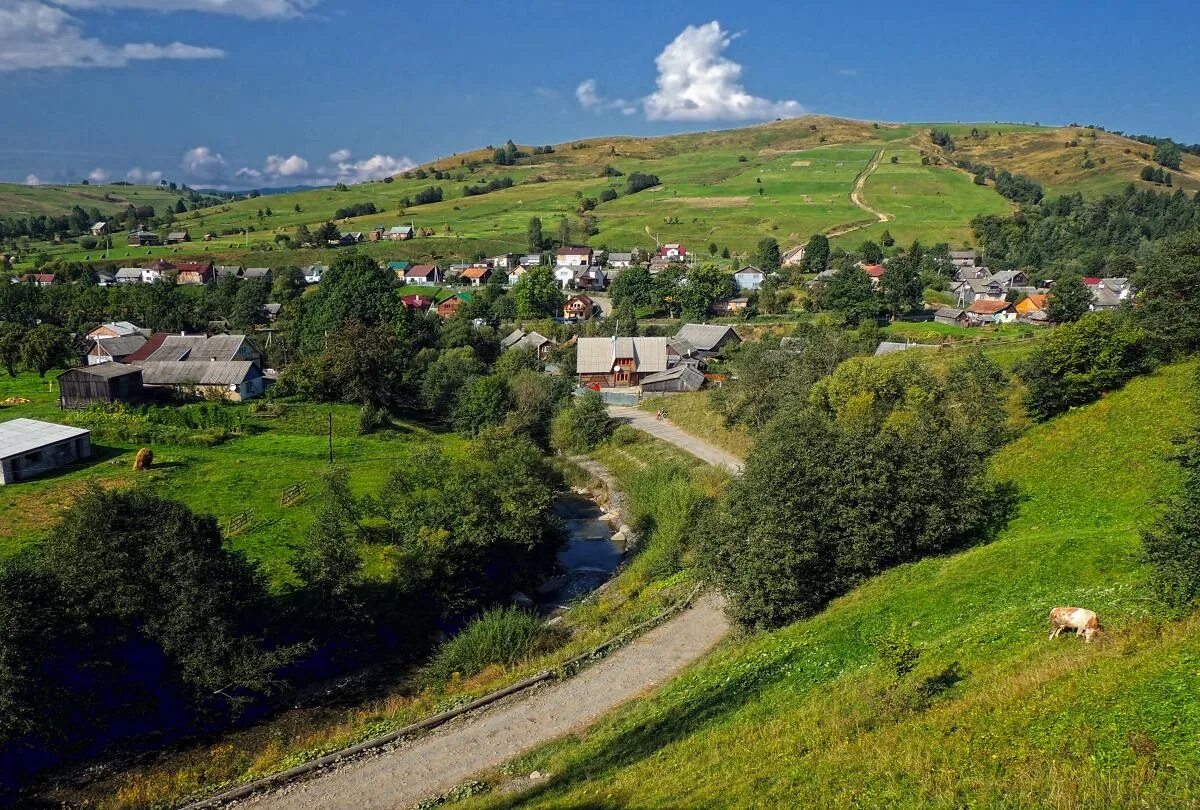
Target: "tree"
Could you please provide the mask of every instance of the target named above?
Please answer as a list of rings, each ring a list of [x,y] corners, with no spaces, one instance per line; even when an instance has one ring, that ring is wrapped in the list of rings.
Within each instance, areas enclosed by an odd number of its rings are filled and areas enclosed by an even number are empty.
[[[887,229],[881,234],[881,245],[886,248],[894,246],[895,240]]]
[[[296,299],[302,294],[306,284],[303,271],[294,265],[278,269],[275,273],[272,288],[272,294],[275,300],[281,303],[286,303]]]
[[[12,322],[0,322],[0,362],[11,377],[15,377],[21,362],[22,347],[25,331],[20,325]]]
[[[579,453],[587,452],[594,448],[611,434],[613,427],[612,421],[607,412],[607,407],[598,393],[593,391],[588,391],[576,398],[569,407],[563,410],[555,420],[554,429],[554,444],[561,449]]]
[[[422,379],[420,393],[421,401],[426,410],[448,421],[454,416],[450,406],[457,395],[471,378],[485,374],[485,366],[470,346],[462,346],[448,349],[440,353],[437,359],[427,369]]]
[[[720,247],[714,242],[710,242],[708,249],[711,257],[715,257],[718,253]]]
[[[635,307],[647,307],[654,304],[654,278],[646,267],[631,267],[622,271],[611,283],[610,292],[614,304],[618,305],[627,300],[631,301]]]
[[[923,301],[923,286],[919,270],[920,254],[911,252],[891,261],[881,279],[881,290],[884,303],[892,317],[919,309]]]
[[[780,411],[758,434],[742,476],[734,480],[699,522],[696,553],[701,571],[728,597],[730,614],[742,625],[772,628],[811,614],[859,582],[897,564],[953,549],[989,537],[1006,515],[1011,499],[1006,488],[987,481],[987,452],[969,439],[979,426],[970,424],[961,411],[982,412],[967,401],[979,395],[1000,396],[993,386],[954,391],[918,359],[884,364],[866,358],[848,360],[831,376],[815,384],[809,396]],[[987,423],[984,430],[1002,430],[1002,424]]]
[[[527,228],[527,242],[528,248],[531,253],[541,251],[545,245],[545,239],[543,234],[541,218],[535,216],[530,218]]]
[[[803,263],[803,270],[810,273],[820,273],[827,269],[829,264],[830,248],[828,238],[822,234],[813,234],[806,245]]]
[[[758,243],[754,257],[754,265],[764,273],[768,275],[779,271],[781,267],[781,251],[778,241],[773,237],[768,236],[761,239]]]
[[[315,294],[305,297],[305,311],[303,345],[307,351],[316,352],[323,347],[327,335],[353,321],[369,328],[395,323],[403,308],[395,295],[395,277],[391,270],[382,267],[370,257],[352,251],[341,255],[331,264]]]
[[[21,361],[26,368],[36,371],[40,377],[45,377],[46,372],[55,367],[68,367],[76,362],[77,354],[71,337],[65,330],[48,323],[42,323],[26,333],[21,343]]]
[[[315,238],[306,225],[302,223],[297,229],[294,239],[300,246],[307,246],[314,243]]]
[[[703,265],[687,272],[684,283],[678,292],[682,315],[686,320],[694,321],[705,320],[714,302],[732,295],[735,288],[732,276],[715,265]]]
[[[1051,321],[1062,323],[1077,321],[1090,310],[1093,302],[1093,296],[1080,275],[1072,273],[1063,276],[1056,280],[1048,296],[1047,303],[1047,314]]]
[[[350,492],[347,470],[341,467],[331,467],[322,474],[322,490],[313,525],[309,529],[306,544],[302,547],[293,564],[300,581],[316,595],[322,607],[341,604],[353,586],[358,583],[363,560],[352,532],[358,525],[358,509],[356,501]]]
[[[660,183],[658,176],[639,172],[631,172],[627,179],[627,194],[635,194],[646,189],[659,185]]]
[[[485,428],[497,425],[504,421],[508,407],[508,391],[507,382],[499,376],[490,375],[473,377],[464,385],[459,394],[455,405],[453,423],[456,430],[469,435],[476,435]]]
[[[314,239],[319,247],[327,247],[332,243],[339,241],[341,235],[340,231],[333,222],[327,221],[318,227],[314,235]]]
[[[874,318],[879,311],[879,304],[869,276],[860,267],[849,267],[835,272],[826,282],[822,302],[824,308],[838,312],[844,316],[848,323],[855,325],[865,320]]]
[[[572,242],[572,229],[570,220],[566,215],[562,215],[559,220],[558,227],[558,241],[561,246],[569,246]]]
[[[229,319],[234,327],[241,330],[252,330],[254,326],[265,323],[268,319],[265,307],[268,301],[268,287],[265,281],[261,279],[246,279],[240,282],[229,313]]]
[[[528,269],[513,287],[509,295],[515,305],[517,317],[525,318],[554,317],[561,313],[565,297],[558,282],[554,277],[552,269],[547,266],[536,266]]]
[[[618,304],[614,308],[611,320],[614,324],[613,334],[621,336],[637,336],[639,331],[636,307],[631,299],[626,297]]]
[[[1141,270],[1132,280],[1139,293],[1135,316],[1157,351],[1167,355],[1190,353],[1200,349],[1200,273],[1200,230],[1164,239],[1153,247]]]
[[[863,262],[869,265],[882,263],[884,255],[881,246],[872,240],[866,240],[858,247],[858,252]]]
[[[1154,160],[1162,166],[1172,169],[1179,170],[1181,167],[1182,157],[1182,153],[1178,146],[1172,142],[1168,141],[1161,141],[1154,147]]]
[[[1144,557],[1151,567],[1151,581],[1161,599],[1170,607],[1180,612],[1194,606],[1200,598],[1200,429],[1194,426],[1187,437],[1181,442],[1176,457],[1184,471],[1182,491],[1167,503],[1167,508],[1152,526],[1142,531],[1143,551]]]

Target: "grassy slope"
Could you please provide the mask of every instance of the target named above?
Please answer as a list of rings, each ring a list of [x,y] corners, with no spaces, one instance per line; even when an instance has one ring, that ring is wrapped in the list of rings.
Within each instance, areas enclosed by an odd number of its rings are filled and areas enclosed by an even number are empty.
[[[358,413],[355,407],[296,405],[277,418],[251,417],[252,434],[212,447],[153,446],[156,467],[147,475],[135,475],[131,468],[138,445],[95,442],[93,460],[28,482],[0,487],[0,556],[8,555],[37,540],[40,533],[48,529],[80,488],[93,483],[109,488],[140,482],[223,521],[248,509],[256,513],[250,527],[230,542],[260,565],[277,586],[288,581],[292,574],[288,562],[312,520],[311,503],[281,508],[278,501],[284,488],[296,483],[308,483],[310,492],[316,492],[328,457],[328,413],[334,413],[334,457],[350,470],[352,486],[360,493],[377,490],[391,471],[407,454],[426,442],[440,442],[453,453],[462,443],[452,435],[437,435],[415,425],[396,424],[395,429],[368,436],[357,436]],[[31,400],[30,404],[0,408],[0,421],[21,417],[55,420],[57,394],[31,373],[13,380],[0,376],[0,401],[15,395]],[[383,563],[384,549],[370,546],[367,570]]]
[[[34,186],[0,183],[0,218],[21,218],[39,214],[60,215],[68,213],[72,207],[77,205],[87,211],[96,208],[103,214],[111,214],[125,209],[131,204],[137,206],[150,205],[160,212],[168,205],[173,205],[180,199],[181,194],[159,186],[73,185],[44,185]]]
[[[1200,714],[1194,683],[1200,649],[1194,621],[1156,627],[1138,555],[1137,528],[1152,515],[1154,501],[1177,484],[1177,472],[1168,459],[1171,437],[1190,422],[1196,363],[1166,368],[1093,405],[1031,430],[998,454],[995,475],[1017,482],[1025,496],[1019,515],[995,542],[960,553],[901,567],[860,587],[811,620],[731,644],[650,699],[631,706],[579,741],[566,741],[519,762],[516,770],[539,768],[552,774],[527,800],[543,807],[856,806],[1181,806],[1200,780],[1200,748],[1193,730]],[[890,680],[874,650],[874,640],[892,627],[904,628],[923,655],[912,679],[931,677],[957,661],[965,677],[924,712],[897,711],[883,697]],[[1072,638],[1047,642],[1045,613],[1056,604],[1083,604],[1098,610],[1110,631],[1102,643],[1086,646]],[[508,806],[522,799],[498,796],[478,800],[486,806]]]

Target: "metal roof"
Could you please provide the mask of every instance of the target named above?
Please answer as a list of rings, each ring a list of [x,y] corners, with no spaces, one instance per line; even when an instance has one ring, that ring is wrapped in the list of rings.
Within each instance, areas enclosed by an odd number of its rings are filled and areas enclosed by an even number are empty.
[[[245,335],[216,335],[209,337],[202,335],[168,335],[163,340],[161,346],[146,358],[149,361],[215,360],[220,361],[234,360],[246,340]]]
[[[257,368],[252,361],[225,361],[190,360],[186,361],[147,361],[138,364],[143,373],[143,382],[148,385],[223,385],[239,383],[257,376]]]
[[[140,331],[139,327],[128,321],[115,321],[103,323],[92,331],[94,332],[102,328],[107,328],[112,331],[117,332],[121,337],[132,335]]]
[[[78,367],[66,371],[59,375],[60,378],[69,374],[84,374],[104,378],[113,378],[141,372],[139,367],[117,362],[108,362],[95,365]]]
[[[24,418],[18,418],[0,424],[0,458],[8,458],[37,450],[44,447],[91,434],[87,429],[62,425]]]
[[[622,337],[618,338],[593,337],[579,339],[577,345],[577,372],[582,374],[599,373],[609,373],[617,359],[634,359],[634,371],[640,373],[653,373],[665,371],[667,367],[667,339],[663,337]]]
[[[732,327],[720,325],[700,324],[684,324],[676,335],[677,339],[684,340],[691,344],[697,349],[703,351],[712,351],[723,340],[730,335],[735,340],[740,342],[740,337]]]
[[[102,350],[99,354],[106,354],[113,357],[126,356],[145,346],[148,341],[146,337],[140,334],[134,334],[114,338],[94,339],[94,349]]]

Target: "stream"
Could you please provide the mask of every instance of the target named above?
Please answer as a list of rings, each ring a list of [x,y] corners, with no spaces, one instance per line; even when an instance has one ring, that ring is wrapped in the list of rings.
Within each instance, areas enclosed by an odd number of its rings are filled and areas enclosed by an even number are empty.
[[[566,540],[557,555],[560,572],[537,588],[536,603],[540,612],[549,613],[566,607],[574,600],[595,590],[609,580],[624,558],[626,548],[614,524],[620,521],[616,515],[608,514],[589,496],[576,492],[571,492],[559,498],[555,505],[555,511],[564,523]]]

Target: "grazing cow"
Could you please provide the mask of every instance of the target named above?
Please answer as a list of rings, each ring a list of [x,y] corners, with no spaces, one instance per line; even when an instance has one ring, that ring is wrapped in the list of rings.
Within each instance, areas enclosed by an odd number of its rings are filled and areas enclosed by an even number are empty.
[[[1085,641],[1090,643],[1092,637],[1102,629],[1096,613],[1087,609],[1072,607],[1056,607],[1051,610],[1049,616],[1052,629],[1049,638],[1054,639],[1065,629],[1073,629],[1077,636],[1083,636]]]

